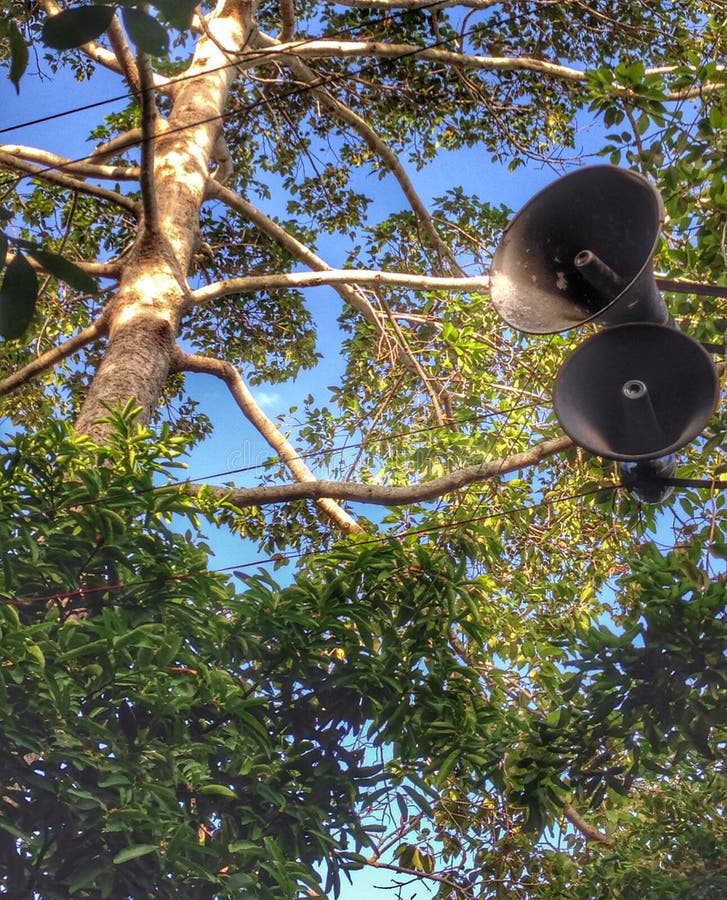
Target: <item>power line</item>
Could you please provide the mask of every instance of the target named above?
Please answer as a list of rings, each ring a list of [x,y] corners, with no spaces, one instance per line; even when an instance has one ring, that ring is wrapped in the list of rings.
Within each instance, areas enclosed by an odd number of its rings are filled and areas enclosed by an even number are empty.
[[[47,516],[68,509],[80,509],[87,506],[127,498],[131,495],[138,496],[223,477],[258,470],[261,465],[255,464],[196,477],[167,482],[136,491],[122,490],[117,494],[111,493],[86,500],[76,499],[69,503],[54,507],[48,507],[29,515],[26,511],[19,514],[25,522],[32,516]],[[297,461],[358,448],[368,442],[383,444],[406,437],[410,437],[419,434],[449,428],[451,423],[424,426],[375,438],[368,438],[364,441],[331,448],[324,448],[301,453],[292,458]],[[517,405],[506,410],[490,412],[476,416],[463,417],[454,421],[454,424],[474,423],[495,415],[511,415],[514,411],[532,408],[531,403]],[[12,523],[13,517],[0,518],[4,523]]]
[[[61,118],[83,112],[119,101],[131,98],[133,95],[130,93],[125,93],[116,96],[59,112],[31,120],[0,128],[0,134],[3,134],[40,124],[44,124]],[[86,159],[89,157],[84,157],[81,159]]]
[[[380,61],[376,58],[366,62],[357,70],[333,73],[319,78],[315,83],[301,85],[273,98],[264,98],[245,105],[165,132],[165,136],[219,120],[230,120],[249,113],[263,106],[282,102],[333,83],[345,77],[361,75]],[[70,115],[123,99],[132,99],[134,94],[129,92],[118,96],[1,129],[0,134]],[[362,30],[381,24],[386,24],[393,18],[404,18],[421,12],[435,10],[438,6],[449,7],[449,0],[434,0],[430,3],[397,11],[388,11],[379,18],[357,26]],[[416,46],[393,57],[387,57],[385,62],[396,62],[416,56],[424,52],[459,41],[475,31],[477,26],[471,29],[421,46]],[[218,67],[189,75],[181,76],[172,83],[178,84],[230,68],[240,68],[240,60],[234,60]],[[55,166],[47,166],[32,173],[21,173],[21,177],[34,177],[49,171],[61,171],[68,166],[88,160],[90,156],[82,156]],[[326,40],[328,35],[307,37],[285,46],[285,52],[291,52],[310,43]],[[257,48],[251,51],[263,59],[274,54],[278,48],[273,46],[266,48]],[[140,145],[144,140],[139,139],[130,142],[124,146],[124,150]],[[162,88],[150,88],[156,91]]]
[[[35,604],[46,604],[71,600],[81,597],[90,597],[115,591],[138,588],[143,586],[184,581],[199,577],[239,571],[271,563],[283,563],[321,555],[321,550],[311,550],[274,555],[242,563],[211,569],[206,569],[127,582],[88,587],[81,586],[77,588],[37,597],[1,600],[0,604],[20,607]],[[606,484],[554,498],[545,498],[534,504],[526,504],[505,510],[470,517],[466,519],[433,525],[413,527],[393,536],[389,534],[379,535],[355,542],[356,548],[386,544],[393,539],[400,541],[402,538],[434,533],[446,530],[455,530],[465,525],[478,524],[485,521],[512,516],[517,513],[535,510],[547,506],[596,494],[605,491],[617,491],[623,486],[619,484]],[[123,604],[103,602],[103,606],[118,606]]]
[[[293,458],[293,462],[329,454],[333,455],[362,447],[369,443],[380,444],[385,444],[398,439],[410,437],[429,432],[447,429],[454,425],[473,424],[494,416],[505,416],[509,418],[516,411],[533,408],[533,403],[522,403],[506,409],[489,411],[481,414],[453,419],[443,424],[438,424],[424,426],[414,429],[410,429],[376,437],[367,436],[364,440],[332,447],[302,452]],[[205,481],[233,474],[239,474],[259,469],[257,464],[188,479],[191,482]],[[187,483],[180,480],[179,484]]]
[[[526,394],[531,395],[531,388],[539,374],[535,368],[531,368],[529,372],[529,378],[525,385],[521,388],[520,397]],[[509,412],[505,419],[501,424],[495,435],[494,440],[502,435],[513,414],[517,409],[523,407],[513,407]],[[456,506],[453,510],[451,519],[454,519],[457,514],[457,510],[462,506],[473,485],[469,483],[466,487]],[[524,432],[527,424],[524,420],[516,437],[516,440],[520,438]],[[481,508],[485,500],[484,494],[481,494],[476,506],[476,511]],[[552,334],[546,348],[548,351],[552,348],[556,335]],[[531,404],[525,404],[525,408],[531,408]]]
[[[313,90],[324,85],[332,82],[336,80],[340,77],[339,73],[336,73],[321,79],[317,83],[301,86],[300,88],[293,90],[282,96],[274,99],[273,102],[279,102],[286,99],[296,94],[300,94],[310,90]],[[239,116],[252,111],[260,106],[264,103],[272,101],[266,99],[265,101],[259,101],[239,108],[221,116],[226,119]],[[402,54],[394,59],[398,60],[405,58],[409,56],[416,55],[427,49],[451,42],[455,38],[451,38],[439,41],[426,47],[418,47],[405,54]],[[94,108],[104,104],[130,96],[129,94],[107,100],[101,101],[79,108],[73,112]],[[36,124],[45,121],[49,121],[60,117],[68,113],[59,113],[57,114],[25,124]],[[415,10],[407,10],[403,12],[418,12],[424,9],[440,5],[440,3],[432,3],[425,7],[420,7]],[[358,69],[358,72],[354,72],[353,74],[359,74],[375,63],[370,62]],[[216,116],[193,124],[197,125],[220,118],[219,116]],[[221,475],[234,473],[244,471],[244,468],[223,473],[218,473]],[[317,453],[324,453],[337,452],[335,450],[329,450],[317,451]],[[318,40],[318,38],[310,38],[299,43],[303,44],[309,41]],[[198,77],[209,73],[199,73],[199,75],[187,76],[190,78]],[[270,54],[268,50],[261,50],[261,54],[267,55]],[[61,169],[63,166],[49,168],[40,171],[46,171],[57,168]],[[507,419],[501,426],[500,430],[502,431],[507,423]],[[491,514],[480,518],[489,518],[497,514]],[[13,129],[0,129],[0,133],[5,132]],[[440,525],[435,528],[444,528],[449,527],[446,525]],[[184,126],[184,128],[176,129],[180,131],[192,126]],[[239,64],[233,62],[228,65],[230,66],[235,66]],[[248,564],[251,565],[255,565],[265,561],[257,561],[259,562]],[[521,428],[521,432],[526,428],[524,424]],[[173,485],[165,485],[159,487],[168,487]],[[275,557],[271,557],[269,561],[277,558]],[[219,67],[220,68],[226,68],[229,66]],[[511,411],[508,418],[512,415],[512,411]],[[453,526],[457,525],[460,523],[454,523]],[[366,27],[370,27],[370,22]],[[353,447],[357,445],[347,445]],[[408,433],[417,433],[416,431]],[[256,467],[247,467],[251,469]],[[428,429],[420,429],[424,431]],[[193,479],[197,481],[201,479]],[[181,484],[184,482],[180,482],[177,484]],[[152,488],[156,490],[160,488]],[[22,127],[20,126],[12,126],[15,127]],[[76,162],[81,160],[75,160]],[[92,502],[98,502],[97,500]],[[81,158],[85,159],[86,157]]]
[[[170,129],[169,134],[222,118],[229,119],[249,112],[262,105],[281,101],[291,96],[315,89],[340,78],[339,72],[329,76],[320,78],[316,83],[304,85],[289,91],[281,97],[271,99],[266,98],[230,111],[222,116],[214,116],[177,129]],[[63,115],[77,112],[96,107],[115,100],[129,98],[133,94],[126,94],[77,108],[45,118],[38,119],[25,124],[35,124],[60,117]],[[450,43],[457,39],[461,39],[462,35],[454,35],[423,47],[416,47],[396,57],[394,61],[416,55],[428,49]],[[446,4],[446,0],[434,0],[436,1],[413,9],[402,10],[394,15],[401,18],[438,7]],[[44,172],[54,170],[61,170],[76,162],[80,162],[88,157],[83,157],[57,166],[49,166],[38,170],[31,175],[36,176]],[[384,24],[395,16],[387,12],[384,16],[361,25],[361,29],[369,29],[377,24]],[[292,49],[321,39],[315,36],[301,40],[293,45]],[[230,471],[218,473],[215,477],[227,474],[233,474],[258,467],[253,466]],[[177,83],[190,79],[204,76],[209,72],[202,72],[180,78]],[[226,68],[239,66],[238,60],[209,71],[218,71]],[[376,62],[370,61],[352,74],[359,74]],[[271,49],[261,48],[259,52],[262,57],[270,55]],[[0,133],[23,126],[19,125],[10,128],[0,129]],[[331,450],[317,451],[323,453],[337,452],[335,448]],[[508,412],[508,416],[519,407],[514,407]],[[303,458],[311,454],[304,454],[296,458]],[[405,432],[401,434],[411,434],[417,432]],[[506,422],[501,425],[501,429],[505,427]],[[347,447],[355,447],[355,444]],[[193,479],[197,481],[203,479]]]
[[[375,59],[365,63],[357,70],[321,76],[316,83],[302,85],[274,98],[264,98],[221,114],[208,117],[187,125],[168,130],[165,134],[172,134],[222,119],[227,121],[252,112],[262,106],[281,102],[328,85],[343,77],[361,75],[379,61]],[[134,95],[130,92],[117,96],[0,129],[0,134],[53,120],[124,99],[131,99]],[[439,6],[448,7],[448,0],[434,0],[429,4],[397,11],[390,11],[379,18],[358,26],[362,30],[380,24],[385,24],[393,18],[400,18],[435,9]],[[458,41],[476,29],[468,31],[421,46],[387,59],[389,63],[416,56],[423,52]],[[83,156],[55,166],[46,166],[32,173],[20,173],[21,177],[35,177],[49,171],[60,171],[69,166],[88,160],[90,156]],[[178,78],[176,84],[230,68],[239,68],[241,61],[232,61],[216,68]],[[322,37],[302,38],[285,49],[289,51],[326,38]],[[265,58],[275,52],[275,47],[257,49],[258,56]],[[140,139],[125,144],[124,150],[140,145],[144,140]]]
[[[273,98],[272,101],[268,98],[247,105],[223,114],[222,118],[229,119],[243,114],[249,112],[258,107],[273,102],[279,102],[293,95],[316,89],[316,88],[331,82],[339,78],[339,72],[326,77],[322,77],[316,83],[304,85],[296,89],[289,91],[281,97]],[[424,47],[416,47],[407,52],[395,57],[396,61],[410,56],[414,56],[428,49],[450,43],[454,40],[461,38],[461,35],[440,40]],[[400,15],[410,14],[437,7],[442,4],[442,0],[438,2],[431,3],[413,10],[407,10],[401,11]],[[42,172],[57,169],[61,169],[75,162],[79,162],[88,157],[84,157],[77,160],[72,160],[58,166],[51,166],[39,170],[32,175],[42,174]],[[166,133],[172,133],[176,130],[180,131],[210,121],[214,121],[220,118],[220,116],[214,116],[186,126],[171,130]],[[217,477],[227,474],[234,474],[258,467],[252,466],[241,469],[231,470],[210,477]],[[359,74],[374,64],[375,61],[370,61],[352,74]],[[299,42],[296,46],[301,46],[307,43],[316,40],[320,38],[309,38]],[[270,50],[261,48],[260,53],[263,57],[269,55]],[[218,68],[221,69],[239,65],[236,61]],[[377,21],[383,23],[392,17],[388,14]],[[378,23],[375,19],[373,23],[367,23],[360,28],[368,28]],[[200,77],[208,73],[198,73],[186,77],[190,78]],[[508,419],[516,409],[521,408],[516,406],[511,408],[508,412]],[[336,449],[330,450],[317,451],[320,453],[327,453],[336,452]],[[507,424],[507,420],[501,424],[500,430],[502,431]],[[106,101],[101,101],[97,104],[92,104],[87,108],[92,108]],[[417,433],[417,431],[400,433],[403,435]],[[162,487],[169,487],[174,485],[163,485],[152,489],[159,489]],[[310,454],[303,454],[297,458],[302,458]],[[79,107],[76,111],[84,109],[86,107]],[[349,448],[357,446],[355,445],[347,445]],[[55,118],[63,114],[56,114]],[[182,484],[185,482],[179,482],[176,484]],[[89,503],[98,501],[86,501]],[[203,479],[192,479],[198,481]],[[74,505],[85,505],[83,503]],[[530,403],[525,406],[529,407]],[[185,79],[178,79],[181,81]]]
[[[119,95],[24,122],[0,128],[0,134],[6,133],[90,110],[105,105],[123,100],[133,99],[135,95],[130,91]],[[361,25],[352,27],[349,31],[363,31],[379,25],[384,25],[392,19],[402,19],[423,11],[431,11],[441,6],[446,8],[449,4],[449,0],[433,0],[433,2],[417,7],[388,12]],[[175,87],[179,84],[231,68],[240,68],[240,60],[235,60],[214,68],[201,72],[175,77],[172,83]],[[327,39],[329,35],[307,37],[285,44],[286,52],[294,52],[298,49],[312,43]],[[417,53],[461,39],[462,35],[457,35],[417,49]],[[268,48],[254,48],[247,53],[257,55],[263,59],[275,52],[275,47]],[[149,89],[158,92],[164,85]],[[89,157],[84,157],[70,162],[79,162]],[[205,120],[194,124],[203,124],[209,120]],[[309,86],[305,89],[311,89],[316,86]]]
[[[379,16],[357,26],[349,26],[348,32],[364,31],[378,25],[388,25],[393,19],[402,21],[419,13],[436,11],[439,6],[445,11],[451,8],[451,0],[432,0],[432,2],[398,10],[388,10]],[[82,112],[125,99],[133,99],[135,95],[130,91],[119,95],[31,120],[0,128],[0,134],[6,133]],[[204,72],[175,77],[171,83],[175,86],[187,81],[230,68],[239,67],[240,60],[230,62]],[[292,52],[311,43],[327,39],[332,36],[323,34],[319,36],[311,36],[284,43],[286,52]],[[441,40],[416,49],[416,53],[457,41],[471,34],[474,28]],[[257,55],[261,58],[268,57],[275,48],[254,48],[247,52],[251,55]],[[165,86],[161,85],[151,90],[162,90]],[[407,55],[392,58],[395,62]],[[652,27],[646,31],[656,32],[656,28]],[[503,21],[513,21],[511,15]],[[718,41],[719,35],[714,38],[713,45]]]

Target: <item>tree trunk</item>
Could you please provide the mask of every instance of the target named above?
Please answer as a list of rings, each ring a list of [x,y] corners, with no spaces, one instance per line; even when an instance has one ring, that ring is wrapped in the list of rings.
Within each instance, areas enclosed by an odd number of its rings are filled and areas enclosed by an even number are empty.
[[[188,292],[186,276],[197,245],[200,211],[209,177],[209,163],[222,128],[222,116],[231,84],[237,72],[232,60],[246,44],[252,27],[252,5],[244,0],[220,0],[215,14],[208,19],[208,33],[200,39],[191,64],[179,86],[174,88],[174,102],[168,122],[154,139],[154,176],[151,188],[155,217],[145,216],[136,241],[125,262],[118,291],[107,309],[108,347],[76,422],[76,429],[102,442],[110,428],[101,421],[110,409],[134,399],[141,408],[139,420],[148,423],[161,397],[180,324],[181,308]]]

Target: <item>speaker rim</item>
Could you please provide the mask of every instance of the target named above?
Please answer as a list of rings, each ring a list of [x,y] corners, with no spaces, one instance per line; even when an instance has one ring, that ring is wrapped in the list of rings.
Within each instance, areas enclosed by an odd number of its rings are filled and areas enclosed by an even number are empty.
[[[553,389],[553,407],[558,421],[565,434],[571,438],[575,444],[596,456],[621,462],[637,462],[660,458],[676,452],[696,439],[703,431],[718,405],[721,394],[720,380],[712,357],[698,341],[673,326],[646,322],[632,322],[613,326],[599,331],[580,344],[571,352],[562,365],[556,377]],[[676,440],[656,451],[638,454],[618,453],[614,451],[604,452],[604,448],[591,443],[587,440],[576,439],[563,422],[563,395],[559,395],[559,386],[563,387],[563,378],[572,362],[584,349],[596,342],[612,338],[623,329],[639,329],[655,335],[660,333],[681,341],[705,361],[705,372],[711,372],[713,385],[712,398],[709,410],[694,420],[691,428],[685,432]]]
[[[647,272],[653,271],[653,258],[659,242],[666,215],[665,205],[660,192],[656,185],[641,173],[625,167],[605,163],[581,167],[554,180],[534,194],[514,215],[504,230],[494,254],[490,270],[489,283],[490,300],[498,315],[507,326],[525,334],[552,334],[563,333],[593,322],[601,322],[619,301]],[[557,185],[561,186],[568,180],[582,177],[584,173],[597,171],[604,172],[617,172],[647,187],[656,204],[656,213],[657,219],[653,243],[645,257],[642,265],[636,274],[617,295],[607,305],[579,320],[573,323],[545,329],[525,326],[521,323],[517,323],[503,314],[502,307],[508,305],[495,299],[494,280],[501,274],[497,267],[498,255],[505,250],[508,236],[518,220],[541,201],[543,197]]]

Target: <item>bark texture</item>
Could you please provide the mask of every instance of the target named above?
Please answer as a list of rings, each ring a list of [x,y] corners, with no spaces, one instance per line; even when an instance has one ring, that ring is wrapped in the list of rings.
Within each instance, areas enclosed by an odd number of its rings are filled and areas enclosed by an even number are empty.
[[[209,176],[209,165],[221,130],[222,116],[230,87],[237,71],[231,60],[247,42],[251,26],[251,4],[238,0],[223,0],[208,21],[206,33],[200,39],[186,78],[175,89],[172,109],[167,123],[157,119],[157,133],[144,134],[142,140],[154,142],[154,172],[147,205],[154,207],[154,216],[141,216],[137,240],[125,260],[117,293],[106,311],[109,344],[76,423],[77,429],[103,442],[108,427],[103,421],[110,409],[134,399],[141,408],[141,421],[148,422],[160,399],[170,367],[184,305],[189,295],[186,276],[197,246],[200,210]]]

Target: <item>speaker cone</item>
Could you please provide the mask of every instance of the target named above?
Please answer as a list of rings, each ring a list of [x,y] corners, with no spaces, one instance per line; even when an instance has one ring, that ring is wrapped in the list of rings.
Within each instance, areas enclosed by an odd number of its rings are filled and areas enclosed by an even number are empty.
[[[713,361],[699,343],[676,329],[657,324],[640,323],[616,326],[600,332],[583,343],[567,358],[558,375],[554,389],[554,406],[556,415],[565,432],[580,446],[599,456],[622,461],[648,460],[667,455],[687,444],[704,429],[718,402],[719,384]]]
[[[631,321],[668,322],[668,314],[654,280],[652,262],[665,212],[660,194],[652,184],[637,173],[610,165],[586,167],[560,178],[531,199],[511,221],[495,253],[491,271],[491,297],[494,306],[506,323],[523,332],[547,334],[567,330],[592,320],[609,325]]]

